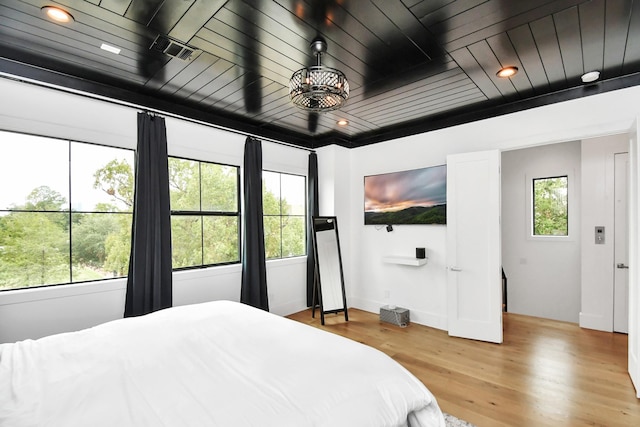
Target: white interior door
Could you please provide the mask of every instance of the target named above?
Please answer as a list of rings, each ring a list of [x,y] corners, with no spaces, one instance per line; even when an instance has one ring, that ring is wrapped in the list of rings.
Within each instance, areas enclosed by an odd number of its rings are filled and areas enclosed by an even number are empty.
[[[447,156],[447,242],[448,288],[447,295],[448,329],[449,335],[454,336],[498,343],[503,341],[502,311],[501,262],[500,209],[501,184],[500,179],[500,151],[490,151]]]
[[[614,276],[614,311],[613,328],[615,332],[628,333],[628,309],[629,305],[628,290],[628,263],[628,198],[627,189],[629,177],[629,157],[628,153],[620,153],[615,155],[615,172],[614,185],[615,199],[614,258],[616,265]]]

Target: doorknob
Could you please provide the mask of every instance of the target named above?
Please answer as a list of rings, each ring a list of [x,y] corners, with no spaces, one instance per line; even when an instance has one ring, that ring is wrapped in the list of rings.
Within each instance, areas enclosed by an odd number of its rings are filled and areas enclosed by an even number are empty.
[[[452,267],[451,265],[450,270],[456,272],[461,272],[462,270],[463,269],[453,266]]]
[[[627,269],[630,267],[628,266],[623,263],[618,263],[617,266],[617,268],[622,269]]]

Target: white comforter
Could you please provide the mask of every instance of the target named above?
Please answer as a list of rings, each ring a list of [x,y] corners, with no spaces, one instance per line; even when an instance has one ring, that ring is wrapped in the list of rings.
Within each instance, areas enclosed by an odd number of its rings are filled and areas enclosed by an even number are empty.
[[[419,380],[383,353],[353,341],[237,303],[220,301],[163,310],[146,316],[118,320],[85,330],[15,343],[0,345],[0,427],[39,426],[80,427],[275,426],[444,426],[444,420],[433,396]]]

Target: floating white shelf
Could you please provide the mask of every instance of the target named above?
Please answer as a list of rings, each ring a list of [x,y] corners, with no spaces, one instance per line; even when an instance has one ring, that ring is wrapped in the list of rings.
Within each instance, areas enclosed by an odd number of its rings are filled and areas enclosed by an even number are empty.
[[[390,263],[403,265],[416,266],[421,266],[427,264],[427,258],[421,259],[405,256],[385,256],[382,260],[386,263]]]

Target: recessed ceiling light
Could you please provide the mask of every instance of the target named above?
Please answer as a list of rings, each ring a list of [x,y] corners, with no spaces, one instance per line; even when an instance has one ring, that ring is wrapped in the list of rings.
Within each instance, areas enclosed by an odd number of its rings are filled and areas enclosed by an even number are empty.
[[[63,9],[55,6],[44,6],[40,9],[46,14],[46,16],[55,21],[61,23],[67,23],[75,21],[73,17],[70,13]]]
[[[117,55],[120,53],[121,49],[107,44],[106,43],[102,43],[101,48],[102,49],[109,52],[113,53]]]
[[[347,126],[349,122],[345,119],[340,119],[342,120],[338,120],[337,123],[340,126]]]
[[[595,81],[599,79],[600,75],[600,71],[591,71],[586,73],[581,76],[581,79],[583,83],[590,83]]]
[[[511,77],[517,73],[518,72],[518,68],[514,66],[507,66],[509,67],[504,67],[499,70],[495,75],[502,78],[506,78]]]

